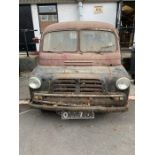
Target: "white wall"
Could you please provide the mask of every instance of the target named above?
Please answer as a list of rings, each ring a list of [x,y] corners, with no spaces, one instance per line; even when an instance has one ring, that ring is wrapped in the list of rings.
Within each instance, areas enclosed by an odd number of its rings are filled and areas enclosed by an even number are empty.
[[[34,32],[35,37],[41,38],[39,37],[41,37],[40,32],[39,20],[38,16],[38,12],[37,5],[36,4],[32,5],[31,6],[31,11],[33,24],[33,28],[37,30],[39,30]],[[36,44],[36,48],[38,52],[39,50],[39,44]]]
[[[59,4],[57,5],[58,11],[58,20],[59,22],[68,21],[77,21],[78,19],[78,5],[76,4]]]
[[[116,2],[112,2],[110,3],[83,3],[83,15],[81,19],[81,20],[86,21],[98,21],[107,22],[113,24],[115,27],[116,18],[117,4]],[[59,22],[66,21],[75,21],[79,20],[78,3],[74,4],[58,4],[58,18]],[[97,6],[102,6],[103,13],[95,14],[94,12],[95,8],[94,7]]]
[[[98,21],[107,22],[113,24],[115,26],[116,19],[117,3],[95,3],[91,4],[84,4],[83,7],[83,15],[82,20],[87,20]],[[103,13],[95,14],[94,11],[94,7],[96,6],[102,6]]]

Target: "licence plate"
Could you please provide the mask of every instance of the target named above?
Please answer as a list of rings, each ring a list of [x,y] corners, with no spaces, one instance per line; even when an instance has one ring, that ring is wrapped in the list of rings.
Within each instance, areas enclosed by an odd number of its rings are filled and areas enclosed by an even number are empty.
[[[61,119],[94,119],[95,117],[95,113],[93,111],[89,112],[91,111],[86,112],[88,111],[64,111],[62,112],[61,113]]]

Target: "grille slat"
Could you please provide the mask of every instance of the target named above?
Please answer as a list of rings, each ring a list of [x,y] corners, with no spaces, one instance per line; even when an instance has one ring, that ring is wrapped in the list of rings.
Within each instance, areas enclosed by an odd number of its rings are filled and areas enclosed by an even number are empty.
[[[88,88],[101,88],[101,85],[97,84],[92,85],[94,84],[81,84],[80,87],[83,88],[87,87]]]
[[[92,88],[80,88],[80,92],[97,92],[95,91],[99,92],[102,92],[102,89]]]

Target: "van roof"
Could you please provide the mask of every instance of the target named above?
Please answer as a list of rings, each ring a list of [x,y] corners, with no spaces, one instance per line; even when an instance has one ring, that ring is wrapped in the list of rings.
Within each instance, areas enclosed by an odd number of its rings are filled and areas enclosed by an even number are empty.
[[[63,22],[52,24],[48,26],[44,29],[44,33],[50,32],[51,31],[66,30],[73,30],[88,29],[96,29],[101,30],[99,29],[104,29],[112,31],[116,31],[115,27],[112,25],[107,23],[95,21],[78,21],[76,22]]]

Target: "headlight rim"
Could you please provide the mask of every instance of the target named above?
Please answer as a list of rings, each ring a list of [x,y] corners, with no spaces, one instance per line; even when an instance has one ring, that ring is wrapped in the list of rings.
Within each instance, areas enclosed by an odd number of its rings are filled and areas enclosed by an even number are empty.
[[[122,90],[127,90],[130,86],[130,79],[126,77],[120,77],[122,78],[118,78],[116,81],[116,85],[117,89],[121,90],[124,91]],[[120,81],[123,79],[124,81],[124,79],[128,80],[126,88],[123,88],[123,89],[118,86]]]
[[[29,80],[28,84],[31,89],[37,89],[41,87],[41,78],[40,78],[36,76],[33,76],[29,78]],[[31,83],[30,85],[30,80],[36,80],[37,81],[39,85],[36,87],[32,87]]]

